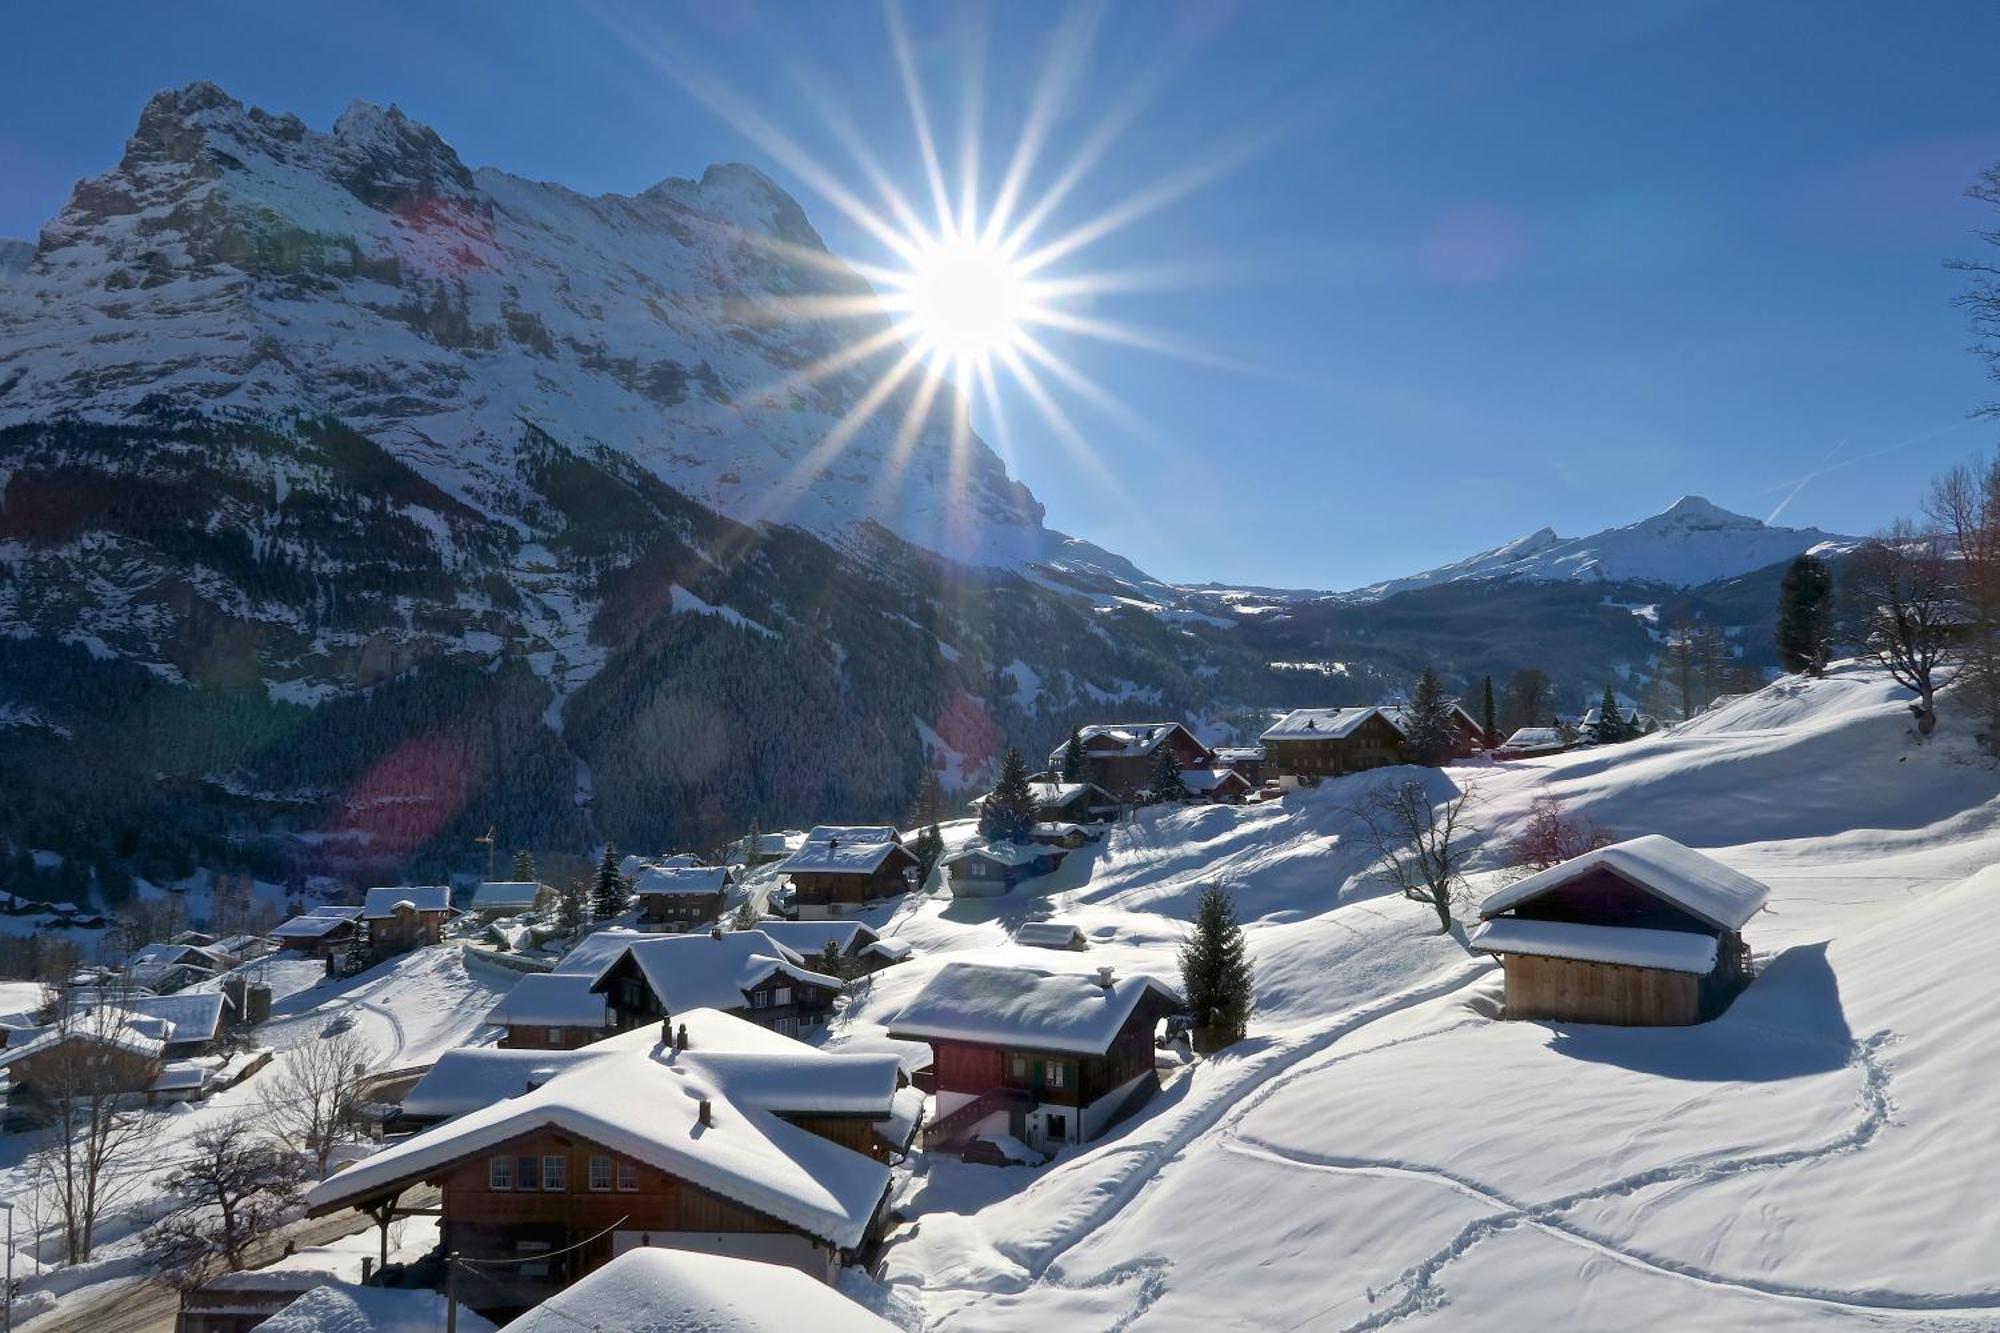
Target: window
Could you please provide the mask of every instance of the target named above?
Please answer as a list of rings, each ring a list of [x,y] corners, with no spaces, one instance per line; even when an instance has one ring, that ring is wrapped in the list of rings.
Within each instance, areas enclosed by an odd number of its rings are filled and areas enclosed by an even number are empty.
[[[791,1004],[793,999],[792,989],[788,987],[779,987],[771,994],[771,1003],[775,1006],[783,1006]]]
[[[797,1037],[799,1032],[799,1020],[794,1017],[784,1017],[777,1020],[773,1029],[781,1035],[792,1037]]]
[[[752,1009],[770,1008],[772,996],[770,992],[764,991],[751,992],[750,1002]]]
[[[603,1156],[590,1156],[588,1163],[588,1188],[595,1192],[602,1192],[611,1190],[612,1175],[610,1158]]]
[[[560,1192],[566,1189],[566,1158],[558,1155],[549,1155],[542,1158],[542,1190],[553,1192]]]
[[[564,1030],[559,1027],[550,1027],[546,1029],[546,1040],[551,1043],[561,1043],[564,1039]]]
[[[1024,1056],[1018,1053],[1009,1055],[1009,1076],[1016,1079],[1025,1079],[1027,1075],[1026,1060]]]
[[[1058,1089],[1065,1087],[1065,1066],[1058,1062],[1050,1062],[1045,1066],[1044,1077],[1044,1083],[1047,1088]]]
[[[516,1265],[514,1271],[524,1278],[545,1279],[550,1276],[551,1268],[548,1259],[543,1259],[537,1262],[529,1262]],[[522,1241],[516,1243],[515,1251],[518,1256],[539,1255],[546,1254],[553,1249],[552,1243],[540,1241]]]
[[[495,1191],[511,1191],[514,1187],[513,1159],[509,1157],[496,1157],[489,1160],[489,1189]]]
[[[538,1158],[533,1156],[522,1156],[517,1159],[517,1189],[531,1191],[539,1188]]]
[[[637,1164],[631,1161],[620,1159],[616,1166],[617,1190],[629,1192],[637,1191],[639,1187],[639,1174]]]

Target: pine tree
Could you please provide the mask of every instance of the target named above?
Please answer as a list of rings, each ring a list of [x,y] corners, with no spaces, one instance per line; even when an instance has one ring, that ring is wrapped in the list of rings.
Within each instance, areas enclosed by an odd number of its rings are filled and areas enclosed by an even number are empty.
[[[1182,770],[1177,752],[1172,744],[1171,737],[1162,738],[1154,752],[1149,794],[1151,800],[1158,802],[1177,802],[1185,800],[1188,793],[1182,778]]]
[[[743,863],[746,868],[755,866],[761,853],[763,836],[760,821],[753,817],[744,841],[744,852]]]
[[[556,925],[565,937],[580,931],[587,918],[588,883],[580,873],[565,875],[557,887],[556,906]]]
[[[1497,728],[1497,719],[1494,690],[1492,678],[1490,674],[1483,678],[1481,721],[1484,743],[1489,747],[1497,745],[1500,739]]]
[[[1834,587],[1831,571],[1823,561],[1810,554],[1801,554],[1790,563],[1781,583],[1776,628],[1776,645],[1780,665],[1786,672],[1821,675],[1831,651]]]
[[[1062,781],[1066,783],[1077,783],[1083,781],[1084,769],[1084,748],[1079,728],[1073,728],[1064,750],[1060,774]]]
[[[1193,931],[1181,945],[1180,960],[1184,995],[1196,1026],[1196,1040],[1206,1049],[1213,1050],[1242,1038],[1254,1004],[1252,967],[1229,892],[1212,885],[1203,888],[1197,908]]]
[[[835,941],[828,939],[813,962],[814,969],[825,975],[838,978],[843,976],[843,960],[839,946]]]
[[[998,781],[981,805],[980,830],[983,836],[1019,840],[1025,838],[1034,821],[1035,802],[1024,758],[1017,747],[1009,747],[1003,758]]]
[[[945,816],[945,798],[935,769],[926,761],[912,816],[912,825],[919,826],[936,823]]]
[[[761,918],[753,900],[747,898],[736,910],[732,918],[732,928],[736,930],[749,930],[757,928]]]
[[[369,966],[371,953],[368,942],[366,925],[357,919],[349,939],[344,962],[344,972],[349,975],[357,974]]]
[[[930,876],[941,859],[944,851],[944,844],[940,828],[935,822],[922,829],[913,841],[912,850],[919,862],[917,883],[920,887],[928,883]]]
[[[1450,758],[1456,746],[1457,736],[1453,702],[1445,693],[1442,681],[1433,668],[1426,666],[1419,677],[1404,715],[1406,719],[1406,733],[1412,761],[1424,765],[1440,765]]]
[[[1628,727],[1619,709],[1615,695],[1611,687],[1607,685],[1599,705],[1599,720],[1596,732],[1597,744],[1615,744],[1631,739]]]
[[[618,866],[618,858],[613,844],[607,842],[600,860],[592,888],[592,909],[595,920],[607,921],[620,915],[627,909],[628,886]]]
[[[533,855],[524,848],[513,852],[511,875],[516,883],[532,883],[536,877],[536,868]]]

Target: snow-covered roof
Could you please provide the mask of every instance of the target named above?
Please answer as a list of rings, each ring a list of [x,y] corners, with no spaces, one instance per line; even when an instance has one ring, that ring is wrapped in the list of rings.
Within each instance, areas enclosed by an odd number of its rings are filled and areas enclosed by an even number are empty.
[[[1234,785],[1247,788],[1250,784],[1244,776],[1232,768],[1186,769],[1181,774],[1182,785],[1192,795],[1206,795],[1214,793],[1227,786]]]
[[[637,896],[711,896],[722,892],[733,879],[733,872],[725,867],[653,866],[642,870],[635,880],[633,892]]]
[[[1101,1056],[1148,994],[1177,1007],[1183,1002],[1173,988],[1145,974],[1116,975],[1108,988],[1091,972],[1055,972],[957,962],[943,965],[888,1026],[890,1036],[907,1039],[943,1039]]]
[[[627,1333],[762,1333],[779,1328],[809,1328],[822,1333],[891,1333],[895,1326],[803,1272],[783,1266],[688,1250],[642,1247],[627,1251],[506,1325],[507,1333],[575,1333],[579,1330],[623,1330]]]
[[[1468,939],[1472,949],[1499,954],[1512,953],[1651,968],[1705,975],[1714,969],[1717,955],[1717,938],[1701,933],[1618,927],[1503,917],[1483,923]]]
[[[315,1215],[363,1201],[530,1131],[549,1125],[656,1168],[845,1248],[859,1244],[890,1181],[886,1166],[783,1120],[772,1107],[803,1114],[834,1106],[848,1110],[862,1083],[870,1089],[866,1111],[891,1114],[899,1062],[891,1055],[836,1056],[774,1034],[763,1034],[790,1047],[781,1056],[767,1047],[754,1053],[716,1049],[731,1043],[707,1040],[698,1032],[730,1018],[694,1013],[675,1017],[690,1026],[690,1047],[678,1053],[662,1046],[652,1025],[584,1048],[593,1052],[536,1089],[466,1113],[369,1157],[311,1188],[305,1199]],[[711,1103],[711,1123],[699,1123],[699,1102]]]
[[[1136,757],[1150,754],[1176,730],[1183,732],[1192,741],[1199,743],[1183,724],[1170,722],[1138,722],[1130,723],[1094,724],[1080,727],[1077,734],[1086,752],[1093,757]],[[1060,767],[1070,743],[1066,740],[1051,752],[1049,762],[1052,767]],[[1093,741],[1105,742],[1093,745]]]
[[[627,927],[613,927],[590,933],[579,941],[556,964],[552,970],[561,974],[588,975],[594,982],[632,943],[661,937]]]
[[[1597,849],[1516,882],[1488,897],[1480,906],[1480,916],[1490,919],[1598,869],[1608,870],[1720,930],[1737,931],[1768,901],[1766,885],[1670,838],[1653,833]]]
[[[428,1333],[446,1327],[446,1297],[432,1290],[366,1286],[324,1280],[275,1315],[255,1325],[261,1333]],[[455,1322],[459,1333],[494,1333],[494,1324],[461,1305]]]
[[[131,985],[138,990],[156,990],[177,977],[187,980],[212,978],[222,967],[209,965],[205,960],[191,959],[186,961],[160,962],[133,965],[127,974]]]
[[[420,912],[441,912],[450,910],[450,890],[448,885],[371,887],[367,890],[362,913],[364,919],[382,919],[392,916],[400,904],[407,902]]]
[[[807,841],[777,866],[778,871],[789,873],[848,874],[872,874],[892,857],[915,862],[914,855],[895,841],[896,830],[889,828],[819,826],[813,829]]]
[[[487,1021],[493,1024],[550,1027],[604,1027],[607,1021],[605,997],[590,990],[594,980],[588,976],[549,973],[523,976],[488,1012]]]
[[[879,956],[891,962],[898,962],[908,958],[913,953],[913,947],[909,940],[891,936],[873,940],[861,950],[862,954]]]
[[[146,1089],[150,1092],[198,1092],[208,1080],[208,1070],[201,1065],[190,1061],[175,1061],[164,1064]]]
[[[1273,740],[1326,739],[1345,739],[1380,710],[1373,707],[1343,707],[1339,708],[1304,708],[1292,710],[1262,733],[1261,740],[1267,743]]]
[[[1390,723],[1407,736],[1410,728],[1409,715],[1409,706],[1405,704],[1390,704],[1381,706],[1379,710]],[[1477,731],[1481,729],[1478,721],[1460,703],[1454,702],[1449,705],[1449,710],[1458,722]]]
[[[175,1043],[213,1040],[220,1030],[228,1000],[220,991],[205,992],[183,991],[171,995],[142,997],[126,1000],[124,1008],[136,1015],[161,1020],[165,1025],[164,1040]]]
[[[806,842],[823,842],[837,840],[844,843],[863,842],[869,843],[900,842],[900,832],[892,826],[814,826],[806,836]]]
[[[313,907],[302,915],[309,916],[328,916],[351,920],[359,919],[363,911],[362,906],[351,904],[322,904]]]
[[[1022,946],[1066,949],[1085,939],[1081,928],[1070,923],[1058,921],[1032,921],[1021,924],[1014,933],[1014,942]]]
[[[1260,761],[1267,757],[1267,750],[1263,745],[1217,746],[1212,752],[1219,763],[1234,763]]]
[[[50,1026],[30,1041],[0,1049],[0,1068],[4,1068],[26,1057],[56,1048],[73,1040],[106,1046],[146,1058],[158,1058],[164,1050],[166,1025],[160,1020],[122,1013],[101,1022],[87,1015],[69,1023]]]
[[[803,958],[809,959],[821,953],[829,942],[835,944],[843,955],[848,955],[877,940],[877,934],[862,921],[851,920],[797,921],[765,920],[757,928],[794,951]]]
[[[532,908],[544,887],[537,881],[484,881],[475,888],[469,900],[469,907],[475,911],[524,911]]]
[[[942,858],[941,864],[949,867],[973,860],[983,860],[1008,867],[1015,867],[1032,864],[1045,858],[1062,858],[1063,849],[1037,844],[1020,844],[1001,840],[970,845]]]
[[[1499,748],[1508,750],[1559,749],[1566,748],[1569,743],[1560,729],[1553,727],[1524,727],[1518,729],[1507,738]]]
[[[443,1119],[477,1110],[526,1091],[530,1081],[543,1082],[552,1071],[561,1071],[605,1054],[598,1043],[571,1050],[543,1050],[478,1047],[448,1049],[401,1099],[403,1114],[416,1119]]]
[[[1062,806],[1082,798],[1088,803],[1116,804],[1116,797],[1097,784],[1085,782],[1038,781],[1028,784],[1035,803],[1044,806]]]
[[[353,916],[314,913],[293,918],[280,924],[272,930],[272,937],[279,941],[294,939],[301,940],[319,939],[353,922]]]
[[[926,1096],[919,1088],[913,1086],[900,1089],[892,1098],[892,1115],[874,1125],[877,1138],[899,1152],[907,1151],[923,1116],[926,1106]]]
[[[665,1010],[672,1015],[694,1008],[737,1009],[747,1004],[746,992],[780,971],[799,983],[838,990],[843,983],[837,978],[811,971],[799,955],[760,930],[694,933],[686,935],[642,935],[620,952],[630,954]]]

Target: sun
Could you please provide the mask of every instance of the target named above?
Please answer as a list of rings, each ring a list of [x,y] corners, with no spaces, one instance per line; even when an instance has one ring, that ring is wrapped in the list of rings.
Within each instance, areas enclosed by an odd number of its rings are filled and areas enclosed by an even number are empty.
[[[904,308],[915,343],[940,367],[976,368],[1019,347],[1025,326],[1035,318],[1033,288],[1020,266],[1002,246],[976,237],[951,237],[918,246],[897,295],[884,304]]]

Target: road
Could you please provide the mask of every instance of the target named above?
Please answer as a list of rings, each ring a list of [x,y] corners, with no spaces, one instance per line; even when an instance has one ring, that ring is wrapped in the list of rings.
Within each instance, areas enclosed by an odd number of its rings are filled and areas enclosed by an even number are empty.
[[[65,1333],[173,1333],[179,1306],[179,1292],[154,1283],[124,1285],[87,1302],[70,1305],[30,1327]],[[301,1220],[277,1231],[253,1247],[251,1267],[267,1264],[282,1256],[287,1241],[301,1248],[325,1244],[373,1227],[371,1220],[352,1211],[317,1219]],[[436,1207],[440,1195],[435,1189],[421,1188],[411,1191],[405,1201],[411,1207]]]

